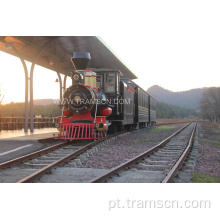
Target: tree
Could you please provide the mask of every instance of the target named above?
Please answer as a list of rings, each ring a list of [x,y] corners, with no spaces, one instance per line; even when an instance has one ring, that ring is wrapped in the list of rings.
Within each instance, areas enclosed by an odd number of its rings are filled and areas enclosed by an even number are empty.
[[[193,112],[194,110],[178,106],[174,105],[166,104],[168,103],[157,102],[157,108],[156,106],[157,112],[157,118],[183,118],[188,117],[193,114],[195,116],[196,116]]]
[[[201,114],[203,117],[204,118],[210,120],[211,122],[218,123],[220,122],[220,87],[212,87],[208,89],[202,94],[202,96],[200,100],[200,108]]]

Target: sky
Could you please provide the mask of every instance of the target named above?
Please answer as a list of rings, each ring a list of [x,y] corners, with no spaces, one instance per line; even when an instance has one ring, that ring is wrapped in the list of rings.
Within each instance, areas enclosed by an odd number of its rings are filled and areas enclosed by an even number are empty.
[[[100,36],[115,53],[138,77],[136,81],[144,90],[154,85],[158,85],[172,91],[182,91],[196,88],[216,86],[220,86],[220,6],[218,1],[187,1],[135,1],[126,1],[126,9],[120,10],[124,5],[121,1],[117,1],[117,7],[114,5],[108,5],[108,10],[103,12],[99,9],[99,14],[93,13],[92,19],[97,21],[96,25],[89,25],[87,17],[82,22],[87,27],[79,26],[74,30],[79,30],[76,35],[82,35]],[[24,73],[22,65],[19,59],[0,51],[0,88],[5,96],[5,104],[11,101],[18,102],[24,101]],[[55,72],[36,66],[34,74],[34,99],[59,98],[59,83],[56,83],[57,76]],[[35,32],[24,32],[15,28],[15,35],[47,35],[48,28],[46,25],[41,31]],[[65,35],[74,36],[75,32],[71,28],[67,29],[60,27],[59,32],[51,33],[49,35]],[[55,22],[50,23],[52,30],[57,20],[53,21]],[[84,14],[88,15],[89,9],[85,8]],[[104,21],[99,18],[107,18]],[[67,86],[71,83],[69,79]]]

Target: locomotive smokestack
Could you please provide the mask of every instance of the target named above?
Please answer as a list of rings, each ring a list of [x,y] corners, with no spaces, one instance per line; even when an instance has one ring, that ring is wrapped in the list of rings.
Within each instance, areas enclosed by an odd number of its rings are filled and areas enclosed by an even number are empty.
[[[76,69],[76,71],[80,70],[84,70],[88,68],[87,67],[91,59],[90,54],[89,52],[74,52],[73,55],[72,59],[71,57],[72,62]]]

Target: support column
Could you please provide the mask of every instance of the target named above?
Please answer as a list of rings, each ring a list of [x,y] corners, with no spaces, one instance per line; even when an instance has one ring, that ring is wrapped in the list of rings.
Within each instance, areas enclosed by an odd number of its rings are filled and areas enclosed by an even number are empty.
[[[64,92],[66,90],[66,86],[67,74],[65,74],[63,85]]]
[[[28,131],[28,72],[26,64],[24,60],[20,58],[21,61],[23,65],[25,73],[25,125],[24,132],[27,133]]]
[[[61,105],[62,101],[62,92],[63,94],[62,87],[62,80],[61,76],[59,72],[57,72],[58,78],[59,78],[60,92],[60,98],[59,102]],[[62,114],[62,110],[60,107],[59,114],[61,115]]]
[[[38,59],[40,55],[47,46],[55,40],[56,40],[56,36],[55,38],[52,39],[54,40],[49,40],[37,53],[31,67],[30,76],[30,132],[34,133],[34,117],[33,119],[34,114],[33,97],[33,75],[35,64],[36,64]]]
[[[61,76],[59,72],[57,72],[58,78],[59,78],[60,92],[60,101],[62,101],[62,80]]]
[[[33,74],[34,68],[36,61],[32,63],[30,74],[30,132],[32,132],[33,134],[34,130],[34,119],[33,117],[34,113],[33,98]]]
[[[28,131],[28,86],[29,88],[28,83],[28,71],[27,66],[24,59],[21,57],[19,53],[16,49],[17,48],[13,48],[13,49],[17,54],[22,63],[24,69],[25,75],[25,123],[24,132],[27,133]]]
[[[70,65],[68,70],[65,74],[63,85],[63,87],[64,91],[63,92],[66,90],[66,83],[67,77],[72,68],[74,68],[74,70],[76,70],[72,64]]]

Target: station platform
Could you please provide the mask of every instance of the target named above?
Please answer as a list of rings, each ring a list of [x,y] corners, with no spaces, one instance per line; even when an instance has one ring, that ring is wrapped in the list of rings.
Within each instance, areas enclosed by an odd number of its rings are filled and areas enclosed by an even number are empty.
[[[30,130],[28,133],[24,133],[24,130],[16,130],[10,131],[12,130],[6,131],[4,130],[0,131],[0,140],[15,140],[19,141],[19,140],[23,141],[27,140],[28,141],[32,140],[33,141],[37,141],[43,139],[49,138],[53,138],[55,133],[56,137],[59,133],[57,129],[55,128],[44,128],[42,129],[36,129],[35,128],[34,133],[30,133]]]
[[[54,137],[54,133],[57,136],[59,133],[57,129],[55,128],[46,128],[42,129],[35,129],[33,134],[29,132],[24,134],[24,130],[5,131],[5,130],[0,132],[0,163],[2,163],[15,158],[18,157],[40,150],[48,146],[47,144],[40,143],[41,140]]]

